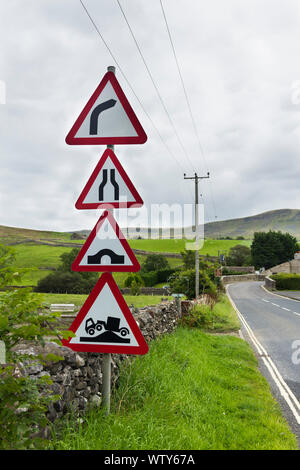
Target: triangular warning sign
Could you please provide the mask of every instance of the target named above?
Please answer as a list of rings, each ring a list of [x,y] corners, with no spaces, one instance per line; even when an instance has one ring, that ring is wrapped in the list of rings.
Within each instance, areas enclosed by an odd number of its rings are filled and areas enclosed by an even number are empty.
[[[130,180],[115,154],[111,149],[106,149],[85,186],[75,205],[76,209],[91,209],[114,208],[120,208],[139,207],[143,205],[143,201]]]
[[[66,138],[66,143],[71,145],[126,144],[141,144],[146,142],[147,137],[139,121],[120,86],[113,72],[107,72],[80,114]]]
[[[75,351],[107,353],[133,354],[140,355],[148,353],[148,346],[141,332],[111,274],[105,272],[98,281],[94,288],[82,307],[69,329],[76,334],[76,336],[62,341],[63,345],[68,347]]]
[[[72,270],[77,271],[91,271],[100,272],[104,271],[115,272],[136,272],[140,270],[140,265],[128,243],[114,218],[110,212],[105,211],[99,219],[96,225],[88,237],[86,241],[72,265]]]

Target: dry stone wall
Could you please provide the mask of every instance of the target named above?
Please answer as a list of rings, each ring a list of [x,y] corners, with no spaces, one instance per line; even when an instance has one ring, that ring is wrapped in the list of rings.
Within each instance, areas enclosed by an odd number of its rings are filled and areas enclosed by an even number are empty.
[[[101,405],[102,369],[102,354],[86,353],[75,352],[68,348],[58,345],[54,342],[48,342],[43,349],[31,345],[18,345],[18,351],[32,355],[32,360],[20,366],[22,373],[28,375],[33,379],[46,375],[50,375],[53,382],[51,389],[54,394],[59,394],[61,399],[50,405],[47,415],[52,423],[72,409],[76,412],[84,412],[89,403],[93,405]],[[162,335],[173,332],[176,327],[179,316],[175,302],[163,302],[155,306],[137,309],[132,312],[144,337],[148,343],[152,340]],[[118,381],[120,364],[129,357],[125,355],[118,355],[112,354],[112,383],[114,384]],[[64,357],[62,361],[43,365],[33,358],[41,352],[45,354],[50,353]],[[49,430],[45,429],[46,437]]]

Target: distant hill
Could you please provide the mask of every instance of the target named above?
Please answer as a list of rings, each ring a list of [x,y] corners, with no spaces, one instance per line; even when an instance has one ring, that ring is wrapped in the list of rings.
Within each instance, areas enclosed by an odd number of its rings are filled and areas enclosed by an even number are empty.
[[[205,224],[205,238],[221,238],[228,236],[234,238],[242,236],[246,239],[252,238],[255,231],[267,231],[272,230],[277,231],[288,232],[295,237],[300,238],[300,210],[294,209],[281,209],[265,212],[257,215],[241,218],[209,223]]]
[[[223,238],[230,237],[234,239],[242,235],[245,239],[252,239],[255,231],[266,231],[273,230],[277,231],[288,232],[300,239],[300,210],[294,209],[282,209],[262,213],[257,215],[242,218],[213,222],[205,224],[205,238]],[[90,230],[83,230],[71,232],[62,232],[44,231],[21,228],[2,226],[0,224],[0,241],[5,243],[30,239],[33,240],[58,241],[67,242],[78,237],[84,240],[90,232]],[[182,229],[169,230],[167,229],[153,229],[152,234],[152,238],[181,238]],[[148,228],[141,228],[137,231],[133,229],[128,229],[121,228],[127,238],[149,238],[149,232]],[[76,233],[77,237],[75,237],[71,235]]]

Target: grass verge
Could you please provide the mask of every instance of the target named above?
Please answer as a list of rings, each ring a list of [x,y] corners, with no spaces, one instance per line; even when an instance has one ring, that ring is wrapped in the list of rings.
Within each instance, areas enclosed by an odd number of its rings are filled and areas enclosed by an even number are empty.
[[[188,316],[183,316],[180,322],[183,326],[198,327],[207,332],[219,333],[232,332],[237,332],[240,328],[240,323],[236,313],[231,304],[226,294],[221,294],[212,309],[207,305],[195,305],[191,310]]]
[[[57,303],[59,304],[64,303],[68,303],[73,304],[78,307],[81,307],[89,295],[77,294],[42,294],[36,293],[36,295],[40,297],[41,301],[46,304]],[[127,295],[123,295],[124,299],[129,306],[133,305],[138,308],[150,305],[156,305],[161,302],[162,296],[150,295],[141,295],[137,296]],[[168,299],[173,301],[173,297],[163,297]]]
[[[249,449],[297,449],[296,439],[281,414],[279,406],[271,395],[268,383],[259,372],[256,359],[249,345],[241,339],[231,336],[217,336],[205,334],[198,329],[190,329],[180,327],[172,334],[151,342],[149,353],[123,365],[118,388],[114,393],[112,403],[112,413],[106,417],[101,410],[91,410],[81,425],[75,429],[73,421],[68,422],[51,444],[51,448],[67,450],[154,450]]]

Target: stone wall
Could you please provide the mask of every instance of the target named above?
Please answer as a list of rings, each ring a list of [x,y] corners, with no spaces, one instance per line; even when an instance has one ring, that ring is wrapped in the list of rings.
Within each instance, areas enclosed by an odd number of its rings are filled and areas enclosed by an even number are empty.
[[[229,271],[232,271],[244,273],[254,273],[255,271],[255,267],[253,266],[223,266],[223,269],[225,269]]]
[[[275,266],[269,269],[267,272],[269,274],[285,273],[300,274],[300,260],[298,259],[294,259]]]
[[[39,347],[30,345],[20,345],[15,350],[32,355],[32,359],[29,363],[20,365],[22,373],[28,375],[33,379],[45,375],[50,375],[53,382],[51,389],[53,393],[61,395],[61,399],[50,405],[47,415],[51,422],[61,417],[72,408],[76,412],[84,412],[88,404],[101,405],[102,369],[102,354],[75,352],[68,348],[58,345],[54,342],[49,342],[43,349]],[[133,314],[147,343],[156,338],[167,333],[171,333],[177,327],[178,313],[174,300],[173,302],[163,302],[158,305],[135,310]],[[116,383],[119,376],[119,365],[130,356],[112,354],[112,384]],[[60,355],[64,359],[58,362],[41,365],[34,357],[40,353]],[[71,316],[64,316],[63,327],[68,328],[72,322]],[[49,430],[45,429],[45,436],[49,435]]]
[[[265,287],[269,290],[276,290],[276,281],[267,276],[265,278]]]
[[[224,285],[235,282],[254,281],[261,281],[265,280],[265,275],[252,274],[248,274],[246,275],[233,275],[223,276],[221,277],[221,281],[223,284]]]
[[[165,296],[169,295],[168,293],[168,289],[151,287],[141,287],[141,294],[148,295],[161,295]],[[120,288],[121,293],[124,295],[129,294],[130,296],[130,288]]]

